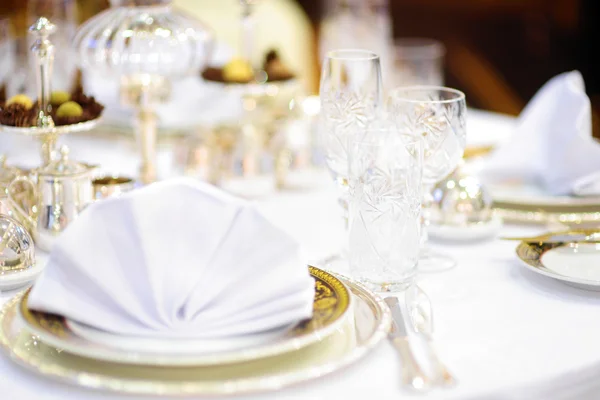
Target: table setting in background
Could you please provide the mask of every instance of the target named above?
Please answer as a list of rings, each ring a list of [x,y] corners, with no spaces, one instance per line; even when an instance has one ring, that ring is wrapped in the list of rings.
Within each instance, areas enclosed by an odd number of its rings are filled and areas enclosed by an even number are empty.
[[[54,90],[52,64],[63,56],[51,40],[63,27],[42,16],[30,28],[30,55],[35,62],[37,97],[11,92],[0,104],[0,393],[10,399],[190,398],[293,399],[357,398],[498,399],[593,399],[600,396],[600,354],[594,350],[600,327],[597,317],[600,301],[600,144],[592,137],[591,110],[581,73],[563,72],[542,86],[518,118],[468,108],[469,98],[459,89],[443,86],[444,45],[432,39],[403,38],[381,55],[379,48],[331,48],[323,58],[319,95],[311,95],[277,49],[258,54],[254,44],[257,1],[240,0],[240,50],[229,53],[210,30],[210,21],[201,22],[171,6],[171,0],[111,0],[111,7],[79,26],[72,43],[79,83],[70,90]],[[109,87],[121,109],[94,96]],[[164,124],[181,126],[189,133],[164,134]]]

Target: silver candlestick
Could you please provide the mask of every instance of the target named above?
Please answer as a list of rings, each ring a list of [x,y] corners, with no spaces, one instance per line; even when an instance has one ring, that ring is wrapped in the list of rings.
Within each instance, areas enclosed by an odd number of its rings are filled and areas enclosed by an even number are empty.
[[[135,135],[140,151],[141,161],[139,171],[141,183],[151,183],[157,179],[156,162],[156,151],[157,127],[158,117],[155,110],[157,105],[164,103],[170,98],[171,90],[171,85],[169,80],[164,77],[148,74],[138,74],[134,75],[126,76],[121,79],[121,93],[120,95],[122,103],[135,109],[134,124]]]
[[[54,127],[54,122],[50,114],[51,110],[50,100],[51,92],[51,79],[55,53],[55,46],[49,41],[49,36],[56,31],[56,27],[46,17],[41,17],[29,28],[29,32],[36,37],[31,49],[35,57],[37,86],[38,102],[39,108],[36,126],[42,128]]]

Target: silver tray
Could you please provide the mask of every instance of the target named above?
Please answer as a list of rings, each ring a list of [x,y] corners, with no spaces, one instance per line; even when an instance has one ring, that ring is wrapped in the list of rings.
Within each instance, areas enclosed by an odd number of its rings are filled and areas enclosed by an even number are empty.
[[[33,127],[17,127],[5,125],[0,125],[0,130],[8,133],[12,133],[35,137],[54,136],[59,136],[65,134],[79,132],[88,131],[96,127],[101,120],[101,117],[83,122],[73,124],[56,126],[47,128]]]

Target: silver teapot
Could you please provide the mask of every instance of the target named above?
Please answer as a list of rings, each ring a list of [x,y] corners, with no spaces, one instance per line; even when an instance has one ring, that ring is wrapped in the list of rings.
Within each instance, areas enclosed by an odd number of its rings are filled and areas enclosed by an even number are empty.
[[[93,202],[92,175],[94,168],[88,165],[69,160],[69,149],[64,145],[60,150],[60,155],[58,159],[53,160],[44,166],[32,171],[31,177],[19,176],[12,181],[7,190],[10,205],[27,218],[32,228],[32,234],[37,246],[42,250],[50,251],[55,239],[83,210],[87,205]],[[17,185],[28,186],[26,191],[16,189]],[[32,205],[24,208],[23,203]]]

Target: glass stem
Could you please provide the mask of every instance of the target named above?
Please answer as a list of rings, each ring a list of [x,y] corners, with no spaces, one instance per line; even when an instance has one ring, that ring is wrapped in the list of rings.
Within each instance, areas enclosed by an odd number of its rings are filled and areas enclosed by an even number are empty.
[[[336,182],[338,186],[341,193],[338,199],[338,203],[340,206],[342,211],[342,215],[344,227],[345,232],[348,232],[349,228],[349,183],[347,178],[341,176],[336,178]]]
[[[428,231],[431,219],[431,207],[433,203],[433,194],[432,196],[433,185],[423,185],[421,217],[422,226],[421,227],[421,247],[424,251],[427,247],[428,239]]]
[[[138,109],[135,123],[137,140],[138,140],[141,153],[140,179],[145,185],[156,181],[156,161],[157,117],[155,112],[150,109]]]
[[[338,203],[340,206],[342,210],[342,215],[344,227],[344,229],[347,233],[349,229],[349,210],[348,195],[344,194],[338,198]]]

